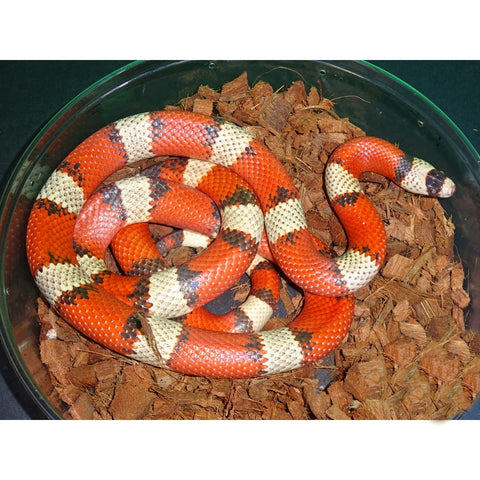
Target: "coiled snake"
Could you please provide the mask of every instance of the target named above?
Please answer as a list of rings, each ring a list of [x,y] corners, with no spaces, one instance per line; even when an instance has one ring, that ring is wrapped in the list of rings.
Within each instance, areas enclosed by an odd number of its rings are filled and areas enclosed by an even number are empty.
[[[113,350],[134,359],[189,374],[219,377],[250,377],[292,370],[320,358],[334,349],[348,332],[353,316],[353,292],[373,279],[385,258],[386,240],[382,221],[357,180],[363,171],[376,171],[413,193],[446,197],[454,194],[454,182],[422,160],[409,156],[390,143],[374,137],[356,138],[335,149],[323,174],[328,197],[348,236],[348,250],[338,258],[332,258],[325,247],[309,233],[298,192],[291,178],[273,153],[241,128],[230,123],[190,112],[160,111],[134,115],[108,125],[86,139],[64,159],[45,184],[33,205],[27,229],[27,256],[31,271],[42,294],[64,319],[88,337]],[[205,330],[201,321],[186,319],[235,283],[247,269],[268,270],[265,261],[257,255],[259,246],[263,255],[272,259],[289,279],[305,291],[302,313],[285,328],[254,332],[260,326],[244,319],[260,309],[265,318],[275,307],[278,286],[270,276],[270,287],[255,287],[256,306],[246,306],[229,321],[229,326]],[[111,240],[119,251],[144,244],[122,240],[121,228],[142,229],[140,222],[157,222],[215,237],[203,252],[181,266],[164,268],[161,258],[146,261],[143,252],[131,253],[134,265],[150,265],[129,278],[108,271],[103,257]],[[158,156],[178,156],[184,158],[159,164],[132,178],[98,188],[111,173],[138,160]]]

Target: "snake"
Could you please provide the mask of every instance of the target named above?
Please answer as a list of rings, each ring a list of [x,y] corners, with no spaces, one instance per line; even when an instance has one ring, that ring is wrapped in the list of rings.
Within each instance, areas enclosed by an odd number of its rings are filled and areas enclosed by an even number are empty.
[[[135,360],[186,374],[222,378],[248,378],[290,371],[317,361],[335,349],[346,336],[353,320],[354,292],[370,282],[379,271],[386,255],[386,235],[381,217],[362,189],[359,177],[368,170],[381,174],[411,193],[447,198],[456,191],[453,181],[426,161],[407,154],[389,141],[369,136],[353,138],[334,149],[322,174],[327,196],[347,235],[348,246],[343,255],[335,256],[310,233],[298,190],[288,172],[271,150],[243,128],[221,118],[186,111],[162,110],[132,115],[111,123],[90,135],[64,158],[42,187],[32,207],[27,227],[27,260],[38,289],[57,313],[85,336],[114,351]],[[178,321],[233,286],[252,265],[261,263],[258,251],[263,249],[283,275],[304,291],[304,302],[300,314],[286,326],[262,331],[217,331]],[[143,222],[155,222],[161,217],[161,221],[180,229],[189,229],[214,239],[201,253],[184,264],[160,269],[155,273],[128,277],[109,271],[104,257],[108,244],[121,229]],[[184,158],[171,171],[181,173],[183,183],[160,177],[161,166],[154,165],[146,174],[139,173],[133,182],[104,183],[115,171],[144,159],[167,156]]]
[[[206,329],[229,332],[252,332],[261,330],[272,316],[279,302],[281,284],[280,277],[272,262],[268,247],[264,244],[258,248],[264,255],[257,255],[246,272],[250,279],[250,291],[245,301],[223,313],[214,313],[211,308],[199,307],[176,319],[182,323]],[[163,237],[157,241],[153,240],[148,223],[139,223],[129,225],[121,229],[114,237],[110,245],[114,257],[118,263],[123,273],[127,275],[146,275],[155,273],[159,270],[167,268],[169,263],[166,257],[169,253],[181,247],[188,247],[192,249],[205,248],[211,243],[211,238],[190,230],[177,230],[170,234]],[[131,289],[123,292],[123,298],[131,303],[137,297]],[[225,303],[230,304],[225,298],[220,297],[215,302],[221,306]]]

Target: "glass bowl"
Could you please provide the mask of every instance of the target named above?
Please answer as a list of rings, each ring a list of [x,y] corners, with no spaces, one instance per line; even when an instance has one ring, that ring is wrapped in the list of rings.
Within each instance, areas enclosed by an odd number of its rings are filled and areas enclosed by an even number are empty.
[[[456,181],[457,191],[453,198],[441,202],[456,225],[456,248],[467,269],[469,292],[472,299],[468,316],[469,327],[480,332],[480,266],[478,261],[480,230],[480,188],[479,155],[460,131],[436,106],[408,85],[384,71],[365,62],[269,61],[180,61],[176,62],[136,62],[118,70],[94,84],[60,110],[41,130],[25,151],[3,184],[0,208],[1,295],[1,337],[10,362],[26,391],[47,418],[63,418],[64,407],[52,394],[52,386],[48,373],[40,360],[38,339],[39,329],[36,316],[36,301],[38,293],[27,265],[25,250],[26,225],[31,206],[44,181],[65,156],[86,137],[108,123],[132,114],[162,108],[192,94],[202,84],[217,89],[247,70],[250,86],[260,80],[268,81],[275,89],[297,80],[316,86],[321,82],[323,96],[336,99],[336,113],[345,116],[368,133],[401,145],[404,150],[431,161]],[[478,400],[465,415],[471,418],[480,418],[480,404]]]

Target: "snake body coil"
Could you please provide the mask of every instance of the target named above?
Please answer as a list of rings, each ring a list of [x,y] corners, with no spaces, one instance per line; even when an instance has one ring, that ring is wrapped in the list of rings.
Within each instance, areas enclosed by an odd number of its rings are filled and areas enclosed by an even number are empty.
[[[278,159],[262,144],[238,126],[189,112],[160,111],[135,115],[110,124],[87,138],[63,160],[39,193],[30,216],[27,233],[27,258],[38,288],[53,307],[75,328],[104,346],[135,359],[189,374],[219,377],[250,377],[292,370],[324,356],[340,343],[350,327],[353,314],[353,292],[374,278],[385,258],[386,240],[382,220],[361,189],[358,178],[363,171],[376,171],[415,193],[447,197],[454,193],[453,182],[426,162],[408,156],[389,142],[371,137],[356,138],[335,149],[323,174],[330,202],[345,229],[350,247],[342,256],[333,259],[309,233],[297,189]],[[247,331],[243,317],[259,307],[266,315],[275,306],[275,279],[268,288],[257,288],[258,307],[246,307],[229,322],[235,333],[200,329],[201,322],[177,322],[177,317],[184,319],[234,284],[251,265],[261,271],[263,262],[256,254],[259,249],[277,263],[282,272],[305,291],[304,306],[299,316],[286,327],[261,332]],[[165,268],[158,257],[150,275],[139,269],[134,277],[126,277],[109,272],[103,259],[110,241],[122,250],[121,228],[135,228],[143,222],[158,222],[181,228],[188,228],[214,238],[203,252],[182,266]],[[114,171],[147,157],[184,156],[168,169],[160,164],[128,181],[122,181],[97,189]],[[146,255],[137,252],[134,262],[137,266]],[[171,180],[182,180],[181,186]]]

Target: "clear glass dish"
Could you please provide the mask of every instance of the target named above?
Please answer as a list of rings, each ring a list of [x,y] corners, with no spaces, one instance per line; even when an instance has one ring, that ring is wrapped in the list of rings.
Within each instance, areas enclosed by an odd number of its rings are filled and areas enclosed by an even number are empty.
[[[47,177],[66,155],[87,136],[111,121],[139,112],[159,109],[195,92],[200,85],[208,85],[217,89],[246,70],[251,85],[260,80],[269,81],[275,89],[300,79],[308,85],[318,86],[317,80],[321,81],[323,96],[336,99],[336,112],[341,116],[346,116],[370,135],[380,136],[423,158],[427,158],[454,179],[457,185],[456,196],[441,202],[456,225],[456,249],[468,271],[468,285],[472,300],[468,317],[469,327],[480,332],[480,268],[479,264],[480,212],[480,157],[466,138],[450,119],[426,98],[405,83],[384,71],[365,62],[271,61],[181,61],[177,62],[135,62],[98,81],[62,108],[42,129],[28,147],[2,186],[0,209],[1,338],[12,366],[29,395],[47,418],[62,418],[63,408],[52,393],[52,387],[48,374],[40,361],[36,312],[37,290],[28,268],[25,251],[25,234],[28,215],[34,199]],[[478,400],[464,417],[480,419],[480,404]]]

